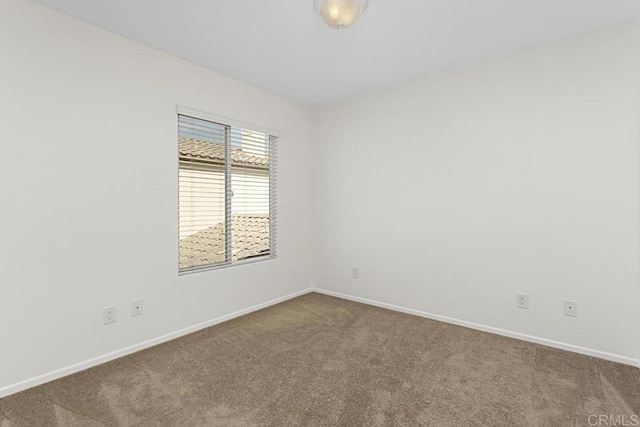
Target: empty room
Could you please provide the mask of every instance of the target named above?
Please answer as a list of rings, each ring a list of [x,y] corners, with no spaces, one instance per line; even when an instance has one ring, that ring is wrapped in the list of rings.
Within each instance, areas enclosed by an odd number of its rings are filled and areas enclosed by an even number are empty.
[[[640,426],[640,0],[0,0],[0,427],[111,426],[490,426]]]

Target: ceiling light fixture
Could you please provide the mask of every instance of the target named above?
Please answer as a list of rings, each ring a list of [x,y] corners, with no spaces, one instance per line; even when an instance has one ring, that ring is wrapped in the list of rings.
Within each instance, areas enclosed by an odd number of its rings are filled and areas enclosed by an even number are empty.
[[[353,24],[365,10],[367,6],[367,0],[315,0],[314,5],[316,10],[327,24],[332,27],[339,29],[346,28]]]

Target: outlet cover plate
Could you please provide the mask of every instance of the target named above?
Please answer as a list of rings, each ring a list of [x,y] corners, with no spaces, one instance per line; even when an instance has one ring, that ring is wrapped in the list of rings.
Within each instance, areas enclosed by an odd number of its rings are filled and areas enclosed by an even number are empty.
[[[577,317],[577,302],[572,300],[564,300],[564,315],[567,316],[573,317]]]
[[[116,322],[116,307],[114,306],[110,306],[112,307],[107,307],[103,309],[103,320],[105,325]]]
[[[143,314],[143,300],[136,300],[132,301],[132,316],[138,316]]]
[[[528,309],[529,307],[529,295],[524,293],[521,293],[517,294],[517,307],[523,309]]]

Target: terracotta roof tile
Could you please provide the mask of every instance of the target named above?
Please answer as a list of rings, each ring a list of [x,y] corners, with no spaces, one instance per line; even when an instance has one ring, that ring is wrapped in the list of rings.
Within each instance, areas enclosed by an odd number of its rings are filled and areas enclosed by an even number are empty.
[[[201,266],[216,263],[221,263],[225,261],[225,239],[224,224],[217,224],[180,240],[179,247],[179,265],[181,269]],[[232,251],[233,261],[240,260],[269,253],[269,216],[257,214],[237,214],[232,217]]]
[[[187,137],[180,136],[179,139],[179,152],[180,156],[195,159],[199,159],[223,162],[225,153],[225,145],[223,144],[209,142]],[[232,164],[250,166],[263,169],[268,169],[269,165],[269,159],[268,155],[262,156],[258,156],[245,152],[241,147],[231,147]]]

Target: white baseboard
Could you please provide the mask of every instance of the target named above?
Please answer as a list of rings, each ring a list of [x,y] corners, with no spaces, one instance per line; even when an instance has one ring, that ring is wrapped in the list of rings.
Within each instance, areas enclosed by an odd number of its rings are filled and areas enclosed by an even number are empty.
[[[339,298],[409,314],[477,330],[529,342],[598,358],[633,366],[640,368],[640,360],[596,350],[555,341],[547,339],[519,333],[475,323],[461,320],[395,305],[353,296],[317,288],[313,288],[313,292],[319,293]]]
[[[314,291],[310,288],[278,298],[201,323],[149,340],[103,355],[63,368],[35,377],[7,386],[0,388],[0,398],[67,376],[110,361],[136,352],[180,337],[197,331],[250,313],[285,301]]]
[[[408,308],[317,288],[309,288],[253,306],[159,337],[149,340],[57,370],[13,384],[0,389],[0,398],[64,377],[133,353],[180,337],[197,331],[294,298],[311,292],[315,292],[344,299],[392,310],[469,328],[538,344],[625,364],[640,367],[640,361],[627,357],[537,337],[492,327]]]

